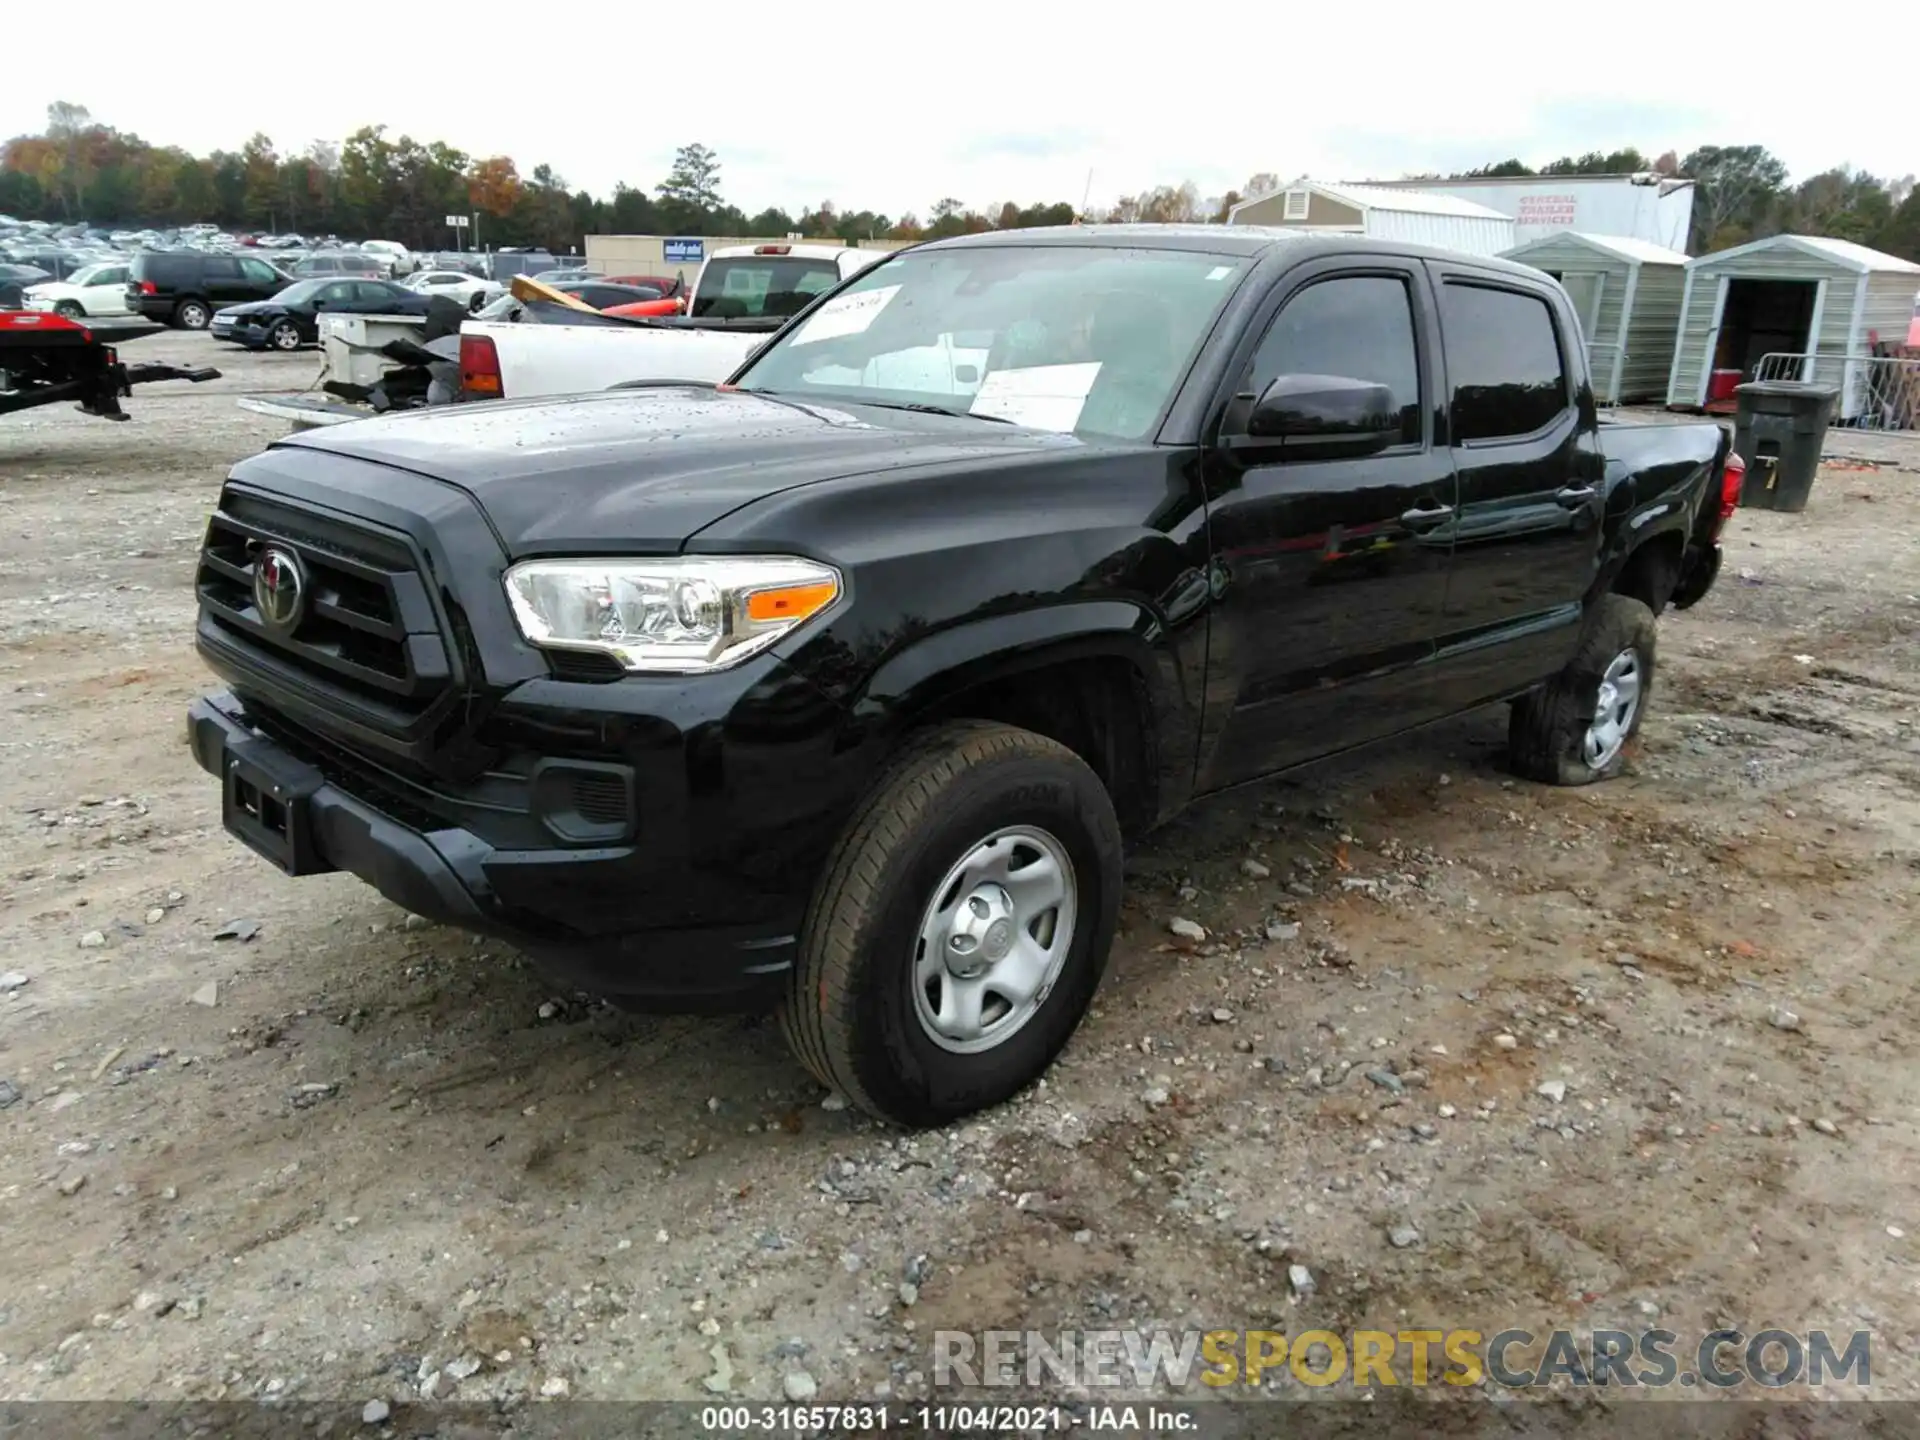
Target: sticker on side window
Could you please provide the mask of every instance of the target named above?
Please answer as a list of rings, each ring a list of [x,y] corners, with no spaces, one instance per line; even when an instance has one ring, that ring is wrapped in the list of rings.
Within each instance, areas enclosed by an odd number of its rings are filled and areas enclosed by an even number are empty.
[[[1099,361],[991,371],[985,378],[969,407],[971,413],[997,417],[1022,426],[1059,432],[1072,431],[1102,366]]]
[[[897,285],[839,296],[825,303],[801,328],[788,343],[797,346],[864,332],[901,288]]]

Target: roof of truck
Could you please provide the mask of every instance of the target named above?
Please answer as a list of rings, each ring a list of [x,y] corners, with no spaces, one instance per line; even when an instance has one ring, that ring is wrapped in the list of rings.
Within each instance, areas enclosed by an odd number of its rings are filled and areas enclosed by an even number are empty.
[[[1049,227],[981,232],[930,242],[914,249],[944,249],[1048,246],[1146,249],[1240,257],[1260,257],[1287,248],[1303,258],[1318,254],[1391,256],[1446,261],[1538,280],[1538,270],[1513,262],[1410,243],[1348,234],[1326,234],[1296,228],[1189,223],[1185,224],[1110,224]]]

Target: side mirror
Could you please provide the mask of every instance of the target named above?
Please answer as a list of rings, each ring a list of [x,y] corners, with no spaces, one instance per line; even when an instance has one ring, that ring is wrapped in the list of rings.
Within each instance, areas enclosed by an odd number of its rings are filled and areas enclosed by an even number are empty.
[[[1388,386],[1349,377],[1318,375],[1284,375],[1275,379],[1255,400],[1246,416],[1244,436],[1231,437],[1233,448],[1278,450],[1286,459],[1356,458],[1376,453],[1397,442],[1403,418]]]

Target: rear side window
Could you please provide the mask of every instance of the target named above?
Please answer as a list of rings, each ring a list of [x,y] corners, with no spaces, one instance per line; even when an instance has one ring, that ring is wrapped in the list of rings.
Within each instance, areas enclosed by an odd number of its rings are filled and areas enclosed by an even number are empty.
[[[1247,389],[1257,395],[1281,375],[1327,375],[1371,382],[1387,386],[1401,415],[1401,443],[1418,443],[1423,437],[1418,355],[1410,296],[1406,282],[1398,277],[1353,275],[1317,281],[1293,296],[1274,320],[1257,351]]]
[[[786,317],[797,313],[816,296],[839,283],[839,269],[833,260],[767,256],[746,256],[711,260],[698,279],[693,315],[715,318]]]
[[[235,278],[241,273],[238,261],[227,257],[209,257],[205,262],[205,272],[210,278],[228,279]]]
[[[191,279],[198,269],[196,257],[160,255],[137,256],[131,266],[131,275],[134,280],[170,284],[178,284]]]
[[[1443,336],[1452,387],[1451,408],[1453,443],[1525,437],[1547,426],[1568,408],[1567,382],[1555,319],[1546,301],[1534,294],[1450,281],[1441,290]]]

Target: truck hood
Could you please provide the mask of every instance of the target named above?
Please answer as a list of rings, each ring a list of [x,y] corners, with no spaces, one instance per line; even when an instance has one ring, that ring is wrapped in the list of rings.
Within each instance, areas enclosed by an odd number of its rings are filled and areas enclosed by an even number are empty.
[[[569,553],[657,553],[676,550],[695,533],[742,506],[799,486],[882,470],[1086,448],[1074,437],[962,417],[782,399],[696,387],[661,386],[556,399],[471,403],[409,412],[298,433],[275,445],[338,454],[416,473],[462,489],[479,503],[513,559]]]

